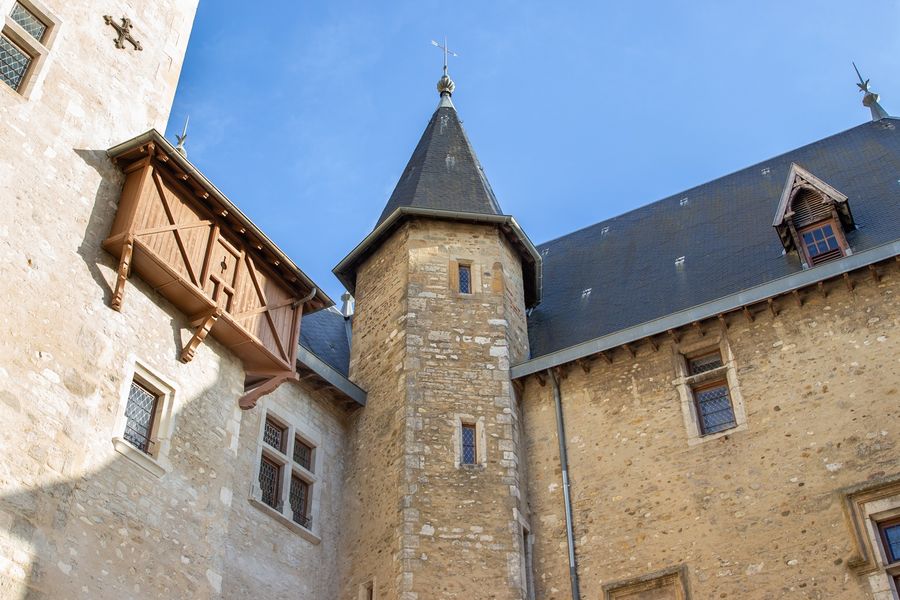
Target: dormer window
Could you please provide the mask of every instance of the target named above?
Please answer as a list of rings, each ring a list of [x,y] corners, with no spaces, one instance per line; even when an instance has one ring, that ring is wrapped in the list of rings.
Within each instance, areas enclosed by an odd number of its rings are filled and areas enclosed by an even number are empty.
[[[774,223],[786,252],[797,251],[805,269],[852,253],[845,236],[845,232],[854,229],[854,224],[846,196],[798,165],[793,163],[784,189]]]

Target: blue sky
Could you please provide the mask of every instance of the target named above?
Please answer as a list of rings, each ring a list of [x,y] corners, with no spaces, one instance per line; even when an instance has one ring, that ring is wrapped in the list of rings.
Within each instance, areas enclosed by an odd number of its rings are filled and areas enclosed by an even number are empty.
[[[167,133],[171,140],[190,114],[188,148],[191,160],[337,302],[343,290],[330,271],[373,227],[439,99],[434,86],[441,73],[441,54],[429,41],[446,35],[460,57],[451,60],[450,72],[458,87],[453,100],[505,213],[514,215],[535,243],[541,243],[869,120],[849,61],[855,60],[890,114],[900,114],[900,0],[845,1],[660,2],[430,1],[391,2],[274,0],[254,8],[234,0],[201,0]]]

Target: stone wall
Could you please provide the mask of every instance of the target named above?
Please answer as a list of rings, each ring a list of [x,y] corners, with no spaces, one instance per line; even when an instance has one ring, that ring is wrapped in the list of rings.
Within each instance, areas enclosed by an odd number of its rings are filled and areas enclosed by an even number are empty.
[[[897,293],[900,288],[900,268],[890,264],[880,267],[883,277],[878,283],[868,274],[856,274],[852,293],[841,280],[826,284],[827,298],[815,291],[802,293],[802,308],[793,297],[776,300],[776,317],[765,309],[751,322],[741,313],[728,314],[726,331],[717,323],[704,323],[705,336],[687,332],[677,345],[664,341],[656,352],[649,344],[638,345],[635,359],[621,348],[611,354],[612,365],[597,356],[583,367],[567,365],[561,387],[566,421],[576,540],[582,598],[603,598],[603,585],[686,565],[692,598],[823,598],[861,599],[874,597],[867,578],[858,576],[846,565],[854,553],[853,540],[841,506],[841,489],[900,473],[898,399],[900,380]],[[570,598],[563,504],[551,385],[529,376],[524,399],[532,509],[537,530],[534,563],[539,598]],[[746,430],[690,445],[677,389],[677,351],[715,345],[723,333],[731,350],[747,418]]]
[[[355,500],[350,512],[363,511],[361,532],[350,526],[358,558],[351,560],[350,592],[369,575],[377,562],[382,573],[397,573],[392,580],[378,579],[378,598],[456,598],[465,597],[522,598],[522,525],[528,522],[520,501],[525,489],[519,473],[518,414],[509,379],[509,355],[527,355],[520,264],[496,228],[439,221],[417,220],[408,222],[363,265],[358,275],[352,377],[368,390],[368,405],[361,415],[352,459],[354,483],[347,483],[369,506]],[[483,465],[458,466],[460,420],[478,422]],[[459,294],[454,283],[457,264],[471,260],[472,294]],[[386,568],[389,559],[400,567]]]
[[[0,260],[5,307],[0,327],[0,557],[0,598],[247,597],[246,590],[276,598],[303,589],[312,597],[335,597],[337,500],[340,494],[343,417],[333,411],[325,395],[287,384],[260,405],[274,404],[320,434],[325,461],[315,522],[323,542],[315,545],[248,504],[255,455],[260,409],[245,413],[236,408],[245,378],[241,363],[210,338],[188,365],[178,362],[179,352],[192,333],[185,317],[134,275],[127,284],[122,312],[109,309],[116,262],[99,247],[110,228],[124,178],[105,156],[106,149],[154,127],[164,129],[196,8],[196,0],[145,2],[113,0],[102,6],[43,0],[61,24],[26,98],[0,83],[0,142],[5,150],[0,165],[0,195],[5,213],[0,228]],[[160,442],[166,447],[161,477],[151,473],[143,462],[116,451],[112,438],[121,435],[121,411],[135,362],[174,389],[171,434]],[[142,51],[116,49],[103,14],[131,17]],[[0,13],[9,14],[13,1],[0,0]]]

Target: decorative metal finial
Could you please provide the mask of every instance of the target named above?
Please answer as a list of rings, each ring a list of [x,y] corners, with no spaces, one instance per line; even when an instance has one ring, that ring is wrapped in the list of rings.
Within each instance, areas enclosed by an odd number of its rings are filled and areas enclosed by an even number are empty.
[[[187,153],[186,149],[184,145],[187,137],[187,131],[189,120],[189,116],[187,116],[183,129],[181,136],[176,134],[176,138],[178,142],[176,149],[177,152],[181,154],[185,158],[187,158]]]
[[[869,79],[864,80],[854,62],[852,62],[854,68],[859,79],[857,86],[864,95],[862,104],[870,109],[873,122],[890,116],[888,114],[879,103],[880,96],[869,89]]]
[[[437,85],[437,89],[442,97],[447,96],[451,96],[455,88],[455,84],[450,78],[448,74],[448,59],[450,55],[456,57],[459,55],[449,49],[446,37],[445,37],[443,45],[434,40],[431,41],[432,45],[442,50],[444,55],[443,68],[443,74]]]

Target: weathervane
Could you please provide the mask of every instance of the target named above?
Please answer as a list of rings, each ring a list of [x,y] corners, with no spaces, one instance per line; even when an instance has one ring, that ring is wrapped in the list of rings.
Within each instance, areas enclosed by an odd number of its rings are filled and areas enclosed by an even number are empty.
[[[879,102],[879,94],[872,92],[869,88],[869,79],[864,80],[854,62],[852,62],[855,71],[859,79],[857,86],[864,95],[862,104],[870,109],[873,121],[877,121],[881,119],[889,116],[885,110],[881,106]]]
[[[189,120],[189,116],[187,116],[183,129],[183,131],[181,135],[176,134],[177,143],[176,151],[180,153],[183,157],[187,158],[187,153],[186,149],[184,145],[187,137],[187,131]]]
[[[448,74],[448,60],[449,56],[457,57],[458,54],[450,50],[448,46],[446,37],[445,36],[443,45],[434,40],[430,41],[432,45],[442,50],[444,58],[443,61],[443,74],[437,85],[437,89],[442,97],[452,95],[455,88],[455,84],[450,78]]]

